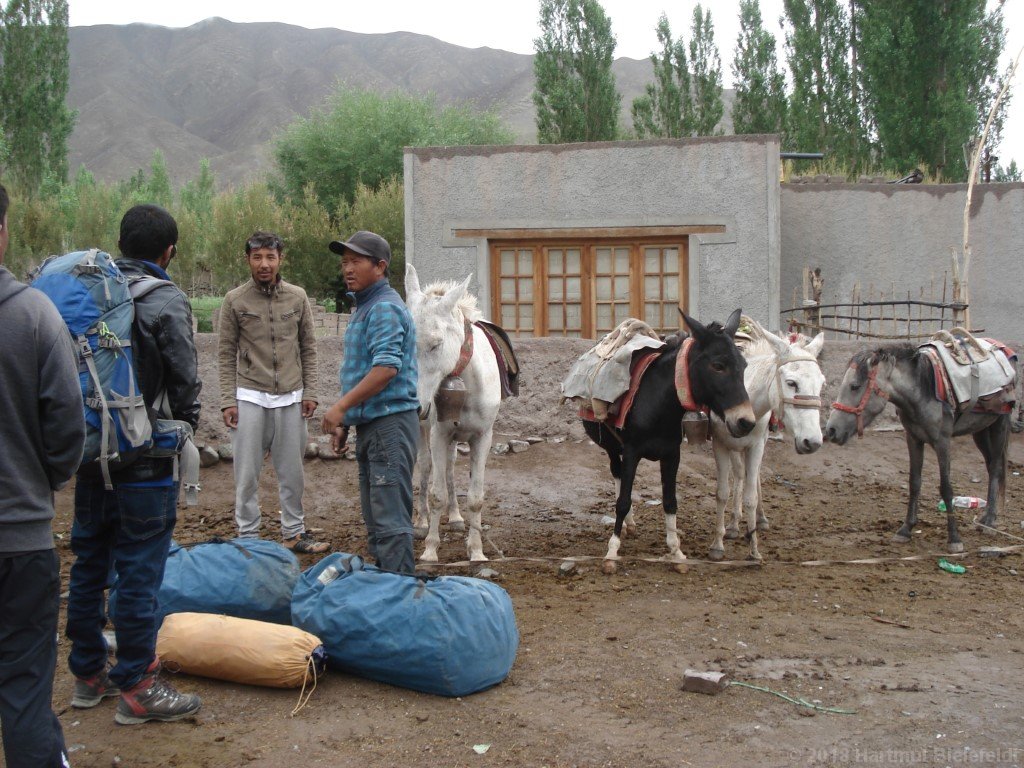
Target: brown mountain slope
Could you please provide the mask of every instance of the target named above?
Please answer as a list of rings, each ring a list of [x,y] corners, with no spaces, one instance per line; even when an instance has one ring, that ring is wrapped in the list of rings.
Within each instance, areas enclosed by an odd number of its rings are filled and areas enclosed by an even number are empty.
[[[495,107],[522,142],[535,142],[532,57],[488,48],[468,49],[414,33],[360,34],[334,29],[310,29],[278,23],[236,23],[214,18],[180,30],[141,24],[75,27],[70,30],[71,87],[68,102],[79,114],[71,142],[71,169],[84,165],[103,181],[120,180],[149,165],[156,149],[163,153],[173,180],[180,183],[196,175],[202,158],[209,158],[220,186],[234,184],[271,168],[269,142],[284,126],[319,106],[339,81],[362,87],[435,94],[441,105],[470,102],[485,108]],[[629,105],[652,77],[649,61],[620,58],[613,66],[623,105],[621,120],[629,125]]]

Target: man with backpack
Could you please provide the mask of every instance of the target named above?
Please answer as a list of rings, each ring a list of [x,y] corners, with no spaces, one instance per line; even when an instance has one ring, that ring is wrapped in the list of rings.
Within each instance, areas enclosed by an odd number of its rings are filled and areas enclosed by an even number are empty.
[[[119,696],[114,720],[121,724],[177,720],[193,715],[202,706],[198,695],[180,693],[158,676],[156,596],[161,585],[175,523],[178,497],[177,457],[142,455],[125,465],[112,464],[105,470],[98,461],[84,462],[78,473],[71,543],[76,558],[70,573],[67,632],[72,644],[68,662],[75,679],[72,707],[91,708],[107,697]],[[118,246],[123,257],[115,263],[130,284],[157,279],[136,294],[130,344],[141,393],[152,420],[158,413],[196,428],[200,416],[198,365],[193,336],[191,307],[185,294],[173,284],[165,271],[176,253],[177,223],[167,211],[155,205],[136,205],[121,220]],[[107,670],[107,647],[102,634],[105,623],[104,596],[112,564],[116,577],[116,608],[112,611],[117,645],[117,664]]]
[[[9,240],[7,215],[9,196],[0,184],[0,336],[0,456],[0,725],[7,768],[56,768],[68,765],[61,725],[50,707],[57,653],[56,637],[60,594],[60,567],[51,526],[54,515],[54,493],[70,480],[81,459],[85,431],[74,348],[61,317],[44,295],[17,281],[2,265]]]

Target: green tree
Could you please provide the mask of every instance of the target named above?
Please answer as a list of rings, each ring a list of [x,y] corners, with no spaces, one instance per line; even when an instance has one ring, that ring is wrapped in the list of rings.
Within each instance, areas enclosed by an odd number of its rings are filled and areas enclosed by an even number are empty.
[[[737,134],[783,133],[786,125],[786,106],[785,77],[777,62],[775,37],[764,28],[760,9],[759,0],[740,0],[740,27],[732,69],[735,86],[735,94],[732,110],[733,131]]]
[[[433,97],[414,96],[398,92],[383,94],[343,87],[328,99],[323,108],[287,127],[275,142],[274,151],[284,196],[297,203],[304,199],[307,186],[311,185],[319,201],[330,210],[335,210],[342,201],[351,202],[360,183],[372,188],[403,171],[403,147],[460,144],[510,144],[515,136],[492,112],[476,112],[464,107],[439,108]]]
[[[368,230],[378,233],[387,240],[392,250],[392,259],[389,265],[389,279],[392,286],[404,296],[404,275],[405,269],[404,246],[405,241],[404,218],[404,187],[400,177],[396,176],[374,189],[361,185],[357,190],[353,203],[342,207],[337,216],[341,233],[347,235],[359,230]]]
[[[930,176],[959,181],[967,179],[963,146],[979,134],[1000,86],[998,63],[1005,40],[1001,4],[988,13],[984,0],[857,0],[860,32],[858,58],[862,71],[866,112],[877,135],[883,166],[902,173],[916,166],[926,167]],[[990,137],[990,146],[998,145],[1001,117]]]
[[[823,151],[833,161],[857,171],[869,160],[869,147],[857,97],[852,60],[852,30],[849,16],[838,0],[784,0],[785,15],[790,25],[786,35],[787,58],[793,83],[787,114],[787,132],[795,151]]]
[[[534,39],[534,100],[539,143],[564,143],[614,140],[618,133],[618,117],[621,100],[612,71],[613,56],[616,43],[609,20],[598,0],[541,0],[540,15],[541,37]]]
[[[30,193],[35,193],[48,175],[62,183],[68,174],[68,142],[76,114],[67,108],[65,101],[69,86],[68,43],[68,0],[10,0],[0,13],[0,126],[6,149],[6,167],[17,184]]]
[[[224,293],[249,278],[250,274],[245,262],[244,245],[247,238],[256,230],[260,229],[281,232],[283,228],[279,205],[265,184],[253,182],[240,189],[222,194],[215,199],[213,207],[212,232],[209,241],[209,264],[212,274],[214,292]]]
[[[716,134],[716,129],[724,113],[722,94],[723,90],[720,55],[714,39],[714,30],[710,10],[702,11],[701,4],[694,7],[692,32],[689,45],[693,93],[694,131],[697,136],[710,136]],[[717,133],[723,133],[720,128]]]
[[[650,58],[655,78],[654,82],[647,84],[644,95],[634,99],[631,110],[634,131],[638,139],[651,138],[676,138],[690,136],[693,131],[694,121],[690,74],[683,38],[673,41],[668,17],[663,13],[659,19],[656,32],[661,48],[661,53],[651,53]]]

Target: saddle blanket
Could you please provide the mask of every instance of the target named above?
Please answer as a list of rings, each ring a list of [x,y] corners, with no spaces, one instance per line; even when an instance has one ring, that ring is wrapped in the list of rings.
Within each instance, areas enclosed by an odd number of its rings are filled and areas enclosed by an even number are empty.
[[[631,364],[629,371],[629,381],[625,392],[620,395],[615,401],[604,408],[590,406],[583,404],[579,410],[580,418],[587,421],[604,422],[609,426],[621,430],[624,426],[636,396],[642,378],[647,369],[662,353],[658,350],[645,349],[636,355]]]
[[[1016,355],[1010,348],[996,340],[965,335],[954,335],[944,333],[918,347],[931,358],[936,374],[936,397],[951,404],[957,411],[969,407],[975,410],[980,401],[985,411],[1008,412],[1012,404],[1016,379]]]
[[[579,357],[560,386],[562,401],[574,399],[597,414],[598,420],[604,420],[617,400],[629,390],[635,353],[639,357],[642,351],[661,349],[665,345],[645,322],[628,318],[592,348]]]
[[[498,362],[502,393],[502,400],[519,395],[518,377],[520,372],[519,364],[510,340],[504,329],[499,326],[484,320],[480,320],[475,323],[484,333],[489,342]]]

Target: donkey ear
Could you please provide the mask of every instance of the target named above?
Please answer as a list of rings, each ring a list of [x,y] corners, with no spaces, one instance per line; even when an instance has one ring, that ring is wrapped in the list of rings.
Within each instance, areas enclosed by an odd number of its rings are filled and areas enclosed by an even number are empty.
[[[419,301],[423,295],[416,271],[412,264],[407,262],[405,273],[405,283],[406,297],[409,302]]]
[[[776,355],[783,357],[789,354],[790,349],[790,345],[786,340],[771,332],[764,329],[762,329],[765,337],[775,351]]]
[[[734,336],[739,326],[742,312],[741,308],[737,308],[730,316],[724,326],[724,333],[730,337]]]
[[[678,309],[686,325],[689,329],[691,334],[695,337],[703,336],[706,332],[705,326],[698,321],[687,314],[681,309]]]
[[[820,332],[811,342],[805,345],[805,350],[807,351],[816,357],[819,357],[823,348],[825,338],[824,336],[824,332]]]
[[[442,299],[442,303],[447,312],[453,312],[456,306],[466,293],[470,282],[472,278],[472,273],[470,273],[463,282],[447,292]]]

